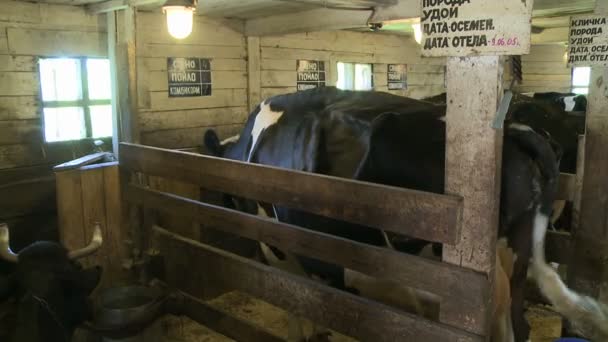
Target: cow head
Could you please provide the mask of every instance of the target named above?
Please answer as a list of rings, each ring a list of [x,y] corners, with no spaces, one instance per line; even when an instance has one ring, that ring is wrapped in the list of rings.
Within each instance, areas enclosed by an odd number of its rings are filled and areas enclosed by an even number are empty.
[[[14,327],[10,341],[69,341],[76,327],[89,318],[89,307],[88,297],[98,284],[102,270],[98,267],[83,269],[76,259],[90,255],[100,248],[102,241],[101,229],[96,225],[91,243],[87,247],[73,251],[68,251],[58,243],[46,241],[35,242],[21,250],[18,254],[13,252],[9,245],[9,233],[7,225],[0,225],[0,257],[16,264],[14,272],[9,276],[0,280],[0,298],[14,297],[17,301],[16,316]]]

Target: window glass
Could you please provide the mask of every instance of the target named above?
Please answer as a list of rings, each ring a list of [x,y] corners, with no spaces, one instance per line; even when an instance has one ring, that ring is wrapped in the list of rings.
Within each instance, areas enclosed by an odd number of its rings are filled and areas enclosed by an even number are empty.
[[[355,90],[372,90],[372,64],[355,64]]]
[[[90,106],[89,109],[91,117],[92,135],[93,138],[97,138],[106,137],[112,136],[113,131],[112,127],[112,109],[111,105],[100,105],[98,106]]]
[[[589,67],[575,67],[573,68],[572,77],[572,85],[576,87],[588,87],[590,82],[590,76],[591,68]]]
[[[73,101],[82,99],[80,68],[80,60],[67,58],[54,58],[50,59],[44,59],[40,61],[40,78],[42,93],[42,97],[43,101]]]
[[[39,64],[41,91],[43,110],[45,141],[53,142],[92,138],[112,137],[113,130],[111,98],[111,87],[110,64],[108,59],[92,58],[50,58],[46,59],[40,59]]]
[[[87,62],[88,90],[90,99],[94,100],[107,99],[111,99],[111,90],[110,67],[109,59],[88,59]]]
[[[57,108],[44,108],[45,137],[47,142],[74,140],[82,139],[86,137],[86,130],[84,120],[83,108],[79,107],[59,107]]]
[[[572,92],[579,95],[588,95],[589,88],[587,87],[576,87],[574,88],[573,88]]]
[[[337,88],[345,90],[372,90],[373,88],[372,74],[373,70],[371,64],[348,63],[338,62],[337,65],[338,78],[336,86]]]

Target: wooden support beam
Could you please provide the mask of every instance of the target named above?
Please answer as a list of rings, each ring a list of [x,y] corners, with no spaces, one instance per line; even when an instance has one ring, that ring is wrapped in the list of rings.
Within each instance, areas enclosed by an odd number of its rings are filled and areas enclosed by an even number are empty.
[[[447,96],[446,161],[446,193],[458,194],[464,197],[463,225],[461,229],[460,243],[456,245],[444,245],[443,257],[444,261],[489,274],[490,289],[493,288],[496,242],[497,235],[501,171],[502,133],[490,128],[502,95],[501,77],[503,66],[498,55],[485,57],[448,57],[447,70]],[[487,336],[489,332],[491,299],[486,306],[479,308],[479,314],[475,317],[471,317],[467,329]],[[441,320],[445,322],[449,321],[449,317],[458,313],[458,307],[446,307],[441,308]]]
[[[362,341],[439,341],[482,342],[483,338],[443,324],[424,319],[354,295],[325,286],[316,281],[296,276],[191,240],[173,234],[159,227],[154,227],[153,239],[158,242],[161,253],[165,259],[168,286],[173,286],[189,294],[199,293],[205,278],[209,278],[227,287],[250,294],[267,302],[297,315],[302,316],[334,330]],[[207,267],[202,273],[200,267],[201,263]]]
[[[593,67],[587,109],[585,147],[585,169],[593,171],[584,173],[580,210],[580,220],[573,237],[574,241],[573,256],[569,269],[569,281],[572,288],[605,302],[608,300],[608,180],[606,176],[608,172],[608,128],[608,68],[598,67]]]
[[[248,86],[248,106],[249,112],[252,112],[255,107],[260,103],[261,99],[261,58],[260,37],[248,37],[247,42],[248,56],[247,54]]]
[[[114,62],[111,70],[116,70],[115,79],[115,88],[117,92],[115,100],[117,104],[119,129],[118,141],[133,142],[139,142],[140,138],[138,116],[137,68],[136,51],[136,10],[132,7],[128,7],[123,11],[116,13],[116,20],[123,20],[123,25],[115,25],[122,30],[116,30],[116,39],[114,49],[110,48],[110,51],[115,53],[110,57]]]
[[[306,11],[258,18],[247,20],[245,24],[245,34],[248,36],[260,36],[319,31],[345,29],[365,27],[373,12],[370,10],[346,10],[323,8]]]
[[[87,10],[90,14],[95,15],[114,11],[126,9],[130,7],[147,6],[162,6],[167,0],[110,0],[102,2],[93,3],[86,6]]]

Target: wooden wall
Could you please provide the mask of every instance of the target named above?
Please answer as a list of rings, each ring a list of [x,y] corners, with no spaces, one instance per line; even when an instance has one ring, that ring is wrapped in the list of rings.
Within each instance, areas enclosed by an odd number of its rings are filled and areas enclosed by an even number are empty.
[[[550,91],[563,92],[571,92],[571,69],[567,67],[565,55],[567,50],[564,44],[546,44],[544,45],[532,45],[530,54],[522,56],[522,60],[523,84],[516,89],[522,92],[546,92]]]
[[[43,4],[18,1],[0,1],[0,221],[8,222],[17,243],[25,243],[32,239],[53,237],[56,225],[55,182],[51,169],[55,165],[88,153],[91,148],[91,143],[44,143],[39,95],[39,79],[37,71],[37,58],[41,56],[107,56],[105,18],[88,16],[83,8],[79,7]]]
[[[68,144],[44,144],[41,126],[41,109],[39,105],[39,81],[36,58],[40,56],[106,56],[107,52],[106,44],[105,21],[103,17],[99,18],[87,15],[83,8],[77,7],[30,3],[18,1],[1,1],[0,6],[0,170],[28,166],[59,163],[70,159],[81,151]]]
[[[247,49],[245,37],[240,33],[243,23],[239,21],[225,21],[198,16],[195,21],[192,34],[179,42],[167,33],[165,19],[161,13],[139,12],[137,22],[138,86],[139,98],[139,119],[143,144],[169,148],[181,148],[201,146],[204,133],[207,128],[216,128],[221,137],[238,133],[248,114],[247,105]],[[167,57],[194,57],[211,59],[212,79],[212,96],[203,97],[168,98]]]
[[[419,48],[413,38],[402,36],[385,34],[342,31],[328,31],[265,37],[261,37],[261,92],[262,98],[285,92],[292,92],[296,90],[296,60],[301,59],[324,60],[327,67],[327,85],[335,85],[337,80],[336,62],[347,62],[373,63],[374,75],[374,85],[376,90],[387,91],[387,64],[392,63],[396,64],[403,63],[408,64],[408,89],[404,91],[390,91],[393,93],[418,98],[439,94],[445,91],[444,84],[444,71],[445,59],[439,58],[420,58],[419,53]]]

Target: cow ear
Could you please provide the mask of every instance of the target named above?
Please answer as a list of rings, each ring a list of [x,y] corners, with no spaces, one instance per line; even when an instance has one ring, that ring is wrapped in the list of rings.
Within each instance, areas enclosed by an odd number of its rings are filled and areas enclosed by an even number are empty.
[[[3,276],[5,275],[0,275],[0,302],[4,301],[11,296],[14,291],[15,291],[17,283],[15,277],[14,273],[13,275]]]
[[[219,138],[214,130],[210,129],[205,132],[204,139],[204,144],[207,149],[215,156],[220,156],[221,154],[221,144]]]

